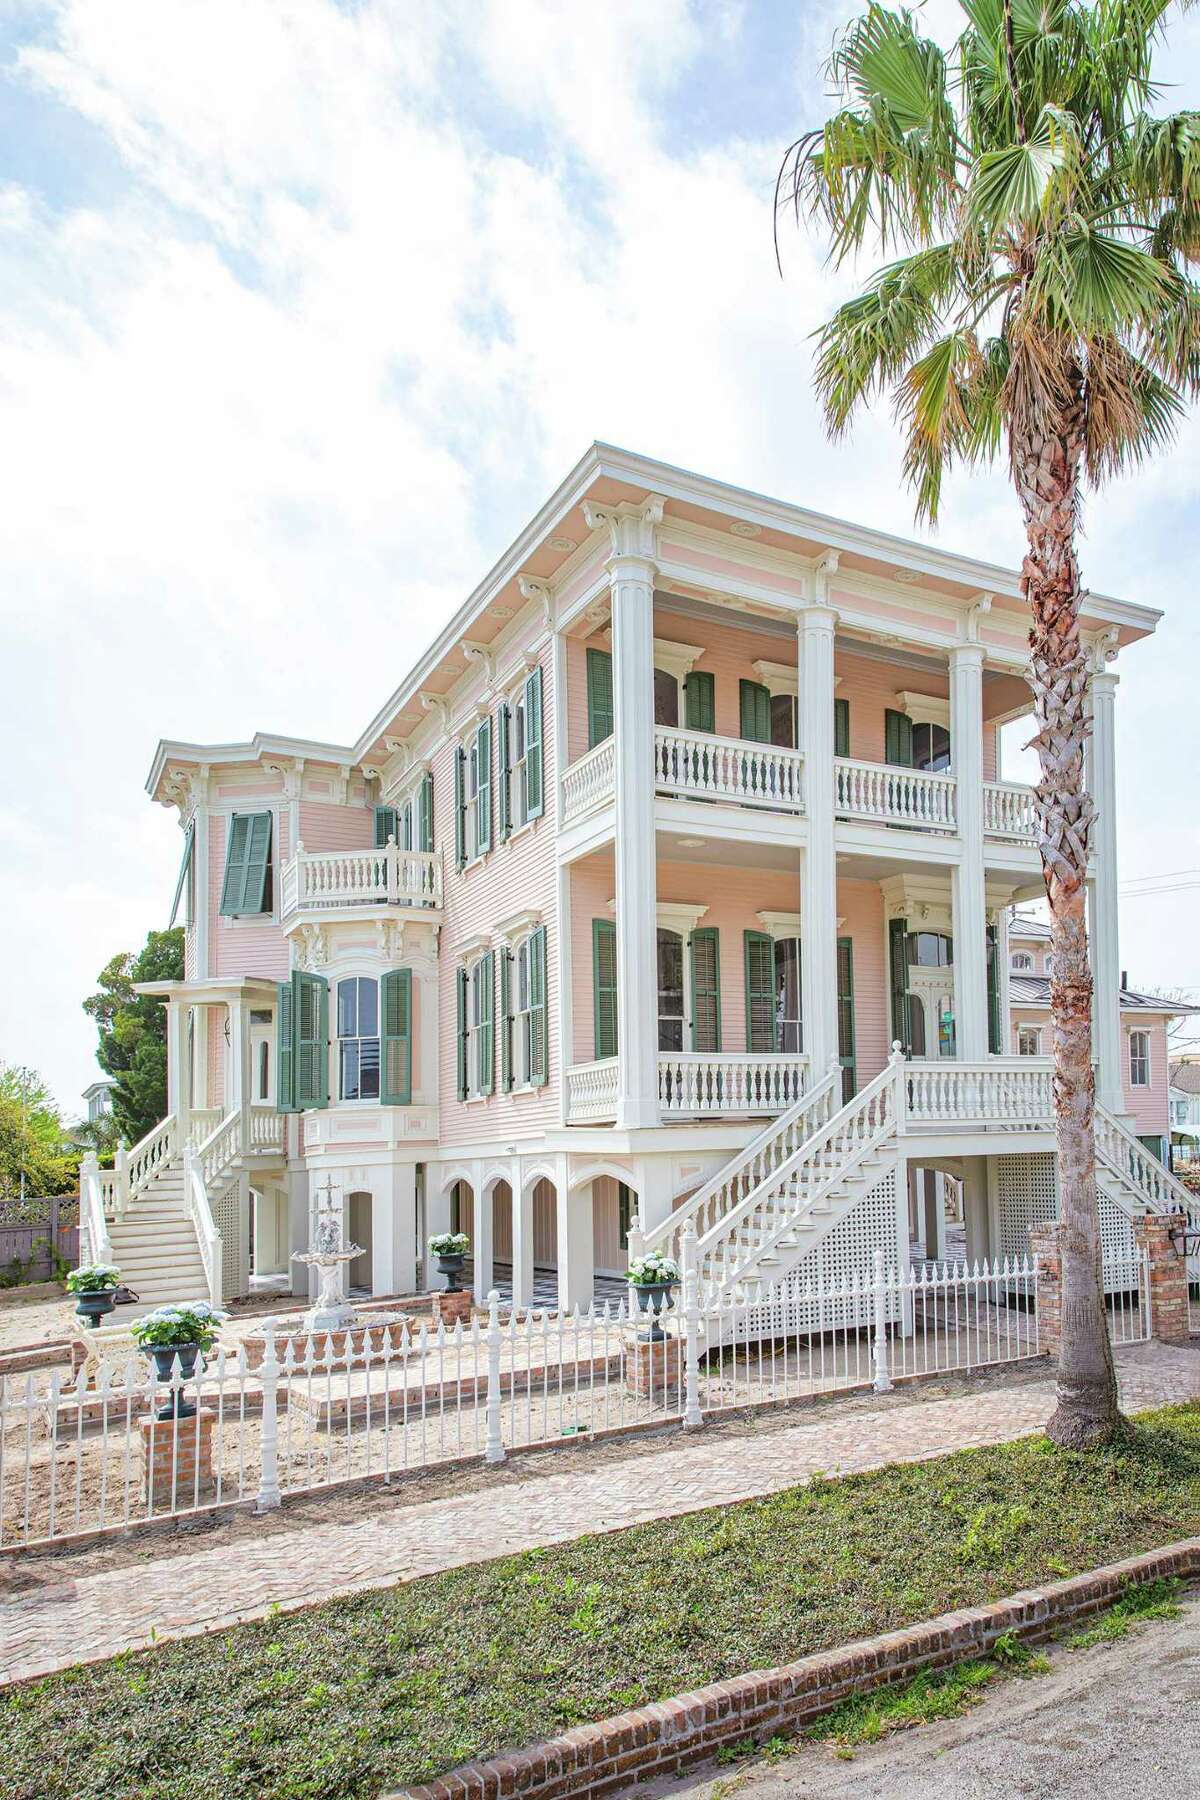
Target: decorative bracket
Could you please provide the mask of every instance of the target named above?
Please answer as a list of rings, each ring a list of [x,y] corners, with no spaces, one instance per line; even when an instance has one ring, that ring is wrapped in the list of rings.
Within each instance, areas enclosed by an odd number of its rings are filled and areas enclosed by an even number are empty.
[[[1107,664],[1116,660],[1119,646],[1119,629],[1115,626],[1111,626],[1087,639],[1089,672],[1094,676],[1105,672]]]
[[[489,647],[473,641],[463,639],[460,646],[464,657],[468,665],[477,665],[483,670],[486,687],[490,689],[494,683],[495,671],[495,656]]]
[[[583,501],[583,512],[589,530],[608,529],[611,557],[630,556],[653,560],[657,550],[657,529],[664,517],[666,497],[651,494],[643,502],[622,502],[612,506],[599,504],[589,500]]]
[[[966,642],[976,644],[980,642],[980,620],[990,612],[993,604],[993,595],[989,593],[981,593],[967,610],[963,623]]]
[[[434,714],[443,733],[450,733],[450,705],[444,696],[421,690],[418,697],[423,710]]]
[[[517,577],[519,592],[524,600],[538,602],[541,606],[543,623],[547,629],[553,629],[555,613],[553,596],[549,584],[537,578],[522,574]]]

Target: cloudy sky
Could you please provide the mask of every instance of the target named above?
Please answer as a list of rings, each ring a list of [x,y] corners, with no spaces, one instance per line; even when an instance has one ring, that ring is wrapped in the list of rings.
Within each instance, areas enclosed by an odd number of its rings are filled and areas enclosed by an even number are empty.
[[[348,741],[590,440],[602,438],[751,487],[901,532],[913,523],[886,414],[834,450],[824,443],[810,394],[808,333],[852,279],[823,271],[820,245],[789,235],[782,283],[773,266],[770,196],[781,150],[823,111],[821,56],[853,5],[807,0],[60,0],[6,0],[0,9],[0,543],[4,663],[1,919],[7,956],[0,1002],[0,1057],[39,1066],[69,1110],[94,1073],[92,1029],[78,1008],[105,959],[166,922],[180,847],[174,815],[149,804],[142,787],[159,735],[218,741],[266,729]],[[1158,639],[1127,657],[1117,708],[1123,881],[1200,866],[1193,800],[1200,745],[1196,432],[1190,425],[1169,459],[1088,505],[1084,575],[1095,585],[1168,610]],[[1122,956],[1136,983],[1200,987],[1196,888],[1124,902]],[[937,540],[1005,560],[1020,559],[1019,522],[1002,478],[974,476],[952,485]],[[1200,101],[1200,14],[1173,26],[1170,73],[1185,101]],[[930,0],[928,28],[949,35],[951,0]]]

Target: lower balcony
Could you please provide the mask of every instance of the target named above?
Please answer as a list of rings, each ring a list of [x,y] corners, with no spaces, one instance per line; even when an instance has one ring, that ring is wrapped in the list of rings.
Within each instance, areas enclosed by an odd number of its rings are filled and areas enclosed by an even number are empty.
[[[385,848],[344,852],[305,852],[303,846],[283,867],[281,917],[284,922],[298,913],[320,914],[358,908],[440,908],[442,904],[442,876],[440,856],[435,852],[410,851],[391,844]]]
[[[662,1120],[722,1117],[775,1116],[790,1107],[804,1092],[809,1060],[803,1055],[710,1054],[695,1052],[658,1054],[658,1099]],[[568,1122],[576,1124],[612,1121],[617,1115],[618,1059],[610,1058],[573,1067],[567,1071]]]

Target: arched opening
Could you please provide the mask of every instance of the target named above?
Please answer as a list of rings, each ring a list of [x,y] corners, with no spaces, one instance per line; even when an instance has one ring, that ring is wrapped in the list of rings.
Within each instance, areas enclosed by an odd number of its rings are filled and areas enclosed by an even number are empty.
[[[349,1263],[347,1271],[347,1286],[349,1291],[371,1292],[372,1283],[372,1220],[373,1196],[369,1191],[354,1191],[347,1198],[347,1229],[349,1242],[361,1246],[361,1253]]]

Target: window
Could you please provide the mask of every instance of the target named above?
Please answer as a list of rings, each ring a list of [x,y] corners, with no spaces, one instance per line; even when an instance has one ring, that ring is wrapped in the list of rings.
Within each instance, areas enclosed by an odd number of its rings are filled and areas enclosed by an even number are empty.
[[[654,689],[654,721],[657,726],[677,727],[679,722],[679,706],[678,681],[675,675],[663,669],[655,668],[653,673]]]
[[[679,933],[661,928],[657,932],[658,996],[658,1047],[661,1052],[682,1051],[684,1047],[684,955],[683,940]]]
[[[612,658],[608,651],[588,647],[586,658],[588,721],[588,741],[590,750],[613,734],[613,691]]]
[[[496,719],[500,792],[499,796],[500,836],[504,839],[543,812],[541,692],[541,668],[536,666],[513,696],[498,708]]]
[[[185,898],[185,925],[190,927],[194,921],[195,880],[194,853],[195,823],[194,818],[186,828],[181,865],[167,929],[174,927],[181,898]]]
[[[932,723],[915,723],[911,731],[912,766],[917,769],[933,772],[948,770],[950,766],[950,733],[943,725]]]
[[[797,740],[797,698],[793,695],[784,693],[770,695],[770,741],[774,746],[795,747]]]
[[[1019,1056],[1041,1056],[1041,1032],[1039,1028],[1027,1025],[1018,1026],[1017,1039],[1017,1050]]]
[[[546,1029],[545,929],[539,926],[502,953],[502,1085],[506,1090],[541,1085],[547,1080]]]
[[[774,947],[775,1003],[775,1049],[782,1054],[800,1054],[802,1050],[801,959],[800,939],[796,937],[776,938]]]
[[[801,941],[796,935],[775,937],[760,932],[745,933],[746,1046],[751,1054],[799,1054],[803,1047],[801,970]]]
[[[380,1096],[380,1042],[378,1008],[378,986],[375,980],[363,977],[349,977],[337,982],[337,1032],[339,1044],[339,1091],[342,1100],[378,1100]]]
[[[492,780],[491,718],[480,721],[468,744],[459,746],[455,758],[455,818],[456,859],[459,869],[491,850]]]
[[[930,932],[908,933],[908,960],[911,967],[949,967],[953,961],[952,939],[945,934]]]
[[[634,1209],[632,1189],[625,1182],[618,1182],[618,1210],[619,1242],[621,1250],[627,1250],[629,1241],[629,1235]]]
[[[494,955],[489,950],[458,971],[458,1082],[460,1099],[479,1097],[493,1092]]]
[[[229,822],[225,867],[219,912],[224,916],[229,917],[269,914],[273,911],[272,858],[272,816],[270,812],[250,814],[232,814]]]
[[[267,1101],[270,1097],[270,1051],[269,1040],[263,1039],[258,1046],[256,1098],[260,1101]]]
[[[1016,972],[1031,972],[1033,968],[1033,959],[1031,954],[1027,952],[1013,952],[1010,961],[1011,971]]]
[[[1134,1087],[1150,1086],[1150,1045],[1149,1032],[1145,1030],[1131,1030],[1129,1038],[1130,1075],[1130,1085]]]

